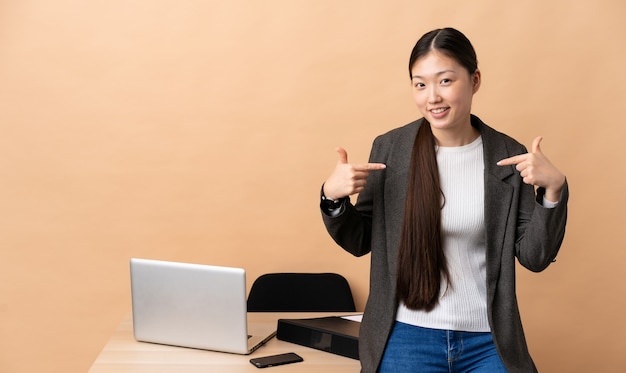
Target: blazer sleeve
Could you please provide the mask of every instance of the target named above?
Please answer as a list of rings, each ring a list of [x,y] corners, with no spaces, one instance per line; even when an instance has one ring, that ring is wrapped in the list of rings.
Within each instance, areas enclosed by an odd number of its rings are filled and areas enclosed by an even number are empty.
[[[520,218],[518,238],[516,242],[516,252],[519,262],[526,268],[535,272],[540,272],[549,266],[555,260],[564,238],[567,218],[567,206],[569,195],[568,181],[566,180],[562,190],[558,204],[553,208],[547,208],[543,207],[542,202],[545,191],[543,188],[538,188],[535,201],[533,200],[534,207],[531,214],[527,215],[530,218]]]

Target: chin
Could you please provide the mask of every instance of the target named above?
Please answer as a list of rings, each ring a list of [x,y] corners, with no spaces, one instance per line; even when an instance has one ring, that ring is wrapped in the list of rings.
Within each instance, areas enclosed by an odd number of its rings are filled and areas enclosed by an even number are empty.
[[[450,127],[451,127],[451,123],[449,120],[445,119],[438,119],[428,118],[427,116],[427,119],[433,128],[442,129],[446,129]]]

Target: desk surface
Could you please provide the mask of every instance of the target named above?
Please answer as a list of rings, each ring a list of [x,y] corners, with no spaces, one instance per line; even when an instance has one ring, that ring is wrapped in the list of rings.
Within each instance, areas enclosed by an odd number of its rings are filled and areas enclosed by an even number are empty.
[[[224,372],[262,372],[248,361],[254,357],[260,357],[289,352],[295,352],[304,358],[303,362],[268,368],[267,373],[294,372],[340,373],[358,372],[360,368],[359,361],[272,338],[268,343],[249,355],[241,355],[138,342],[134,338],[132,328],[132,318],[129,314],[120,324],[91,367],[89,373],[149,372],[153,373],[166,372],[187,372],[191,373]],[[249,313],[249,323],[257,323],[276,322],[280,318],[296,318],[319,317],[330,315],[325,313]]]

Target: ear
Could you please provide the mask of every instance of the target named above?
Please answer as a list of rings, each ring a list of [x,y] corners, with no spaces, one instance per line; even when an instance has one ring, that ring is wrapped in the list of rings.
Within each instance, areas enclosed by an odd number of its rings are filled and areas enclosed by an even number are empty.
[[[476,69],[476,70],[473,75],[472,73],[471,79],[472,77],[472,83],[473,93],[476,93],[480,87],[481,83],[481,73],[479,69]]]

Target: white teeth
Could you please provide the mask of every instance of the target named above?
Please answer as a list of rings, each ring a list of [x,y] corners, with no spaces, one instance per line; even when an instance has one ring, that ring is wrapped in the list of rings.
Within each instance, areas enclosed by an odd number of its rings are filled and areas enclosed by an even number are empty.
[[[447,109],[445,108],[437,108],[439,109],[434,109],[430,111],[433,112],[435,114],[441,113],[445,111]]]

